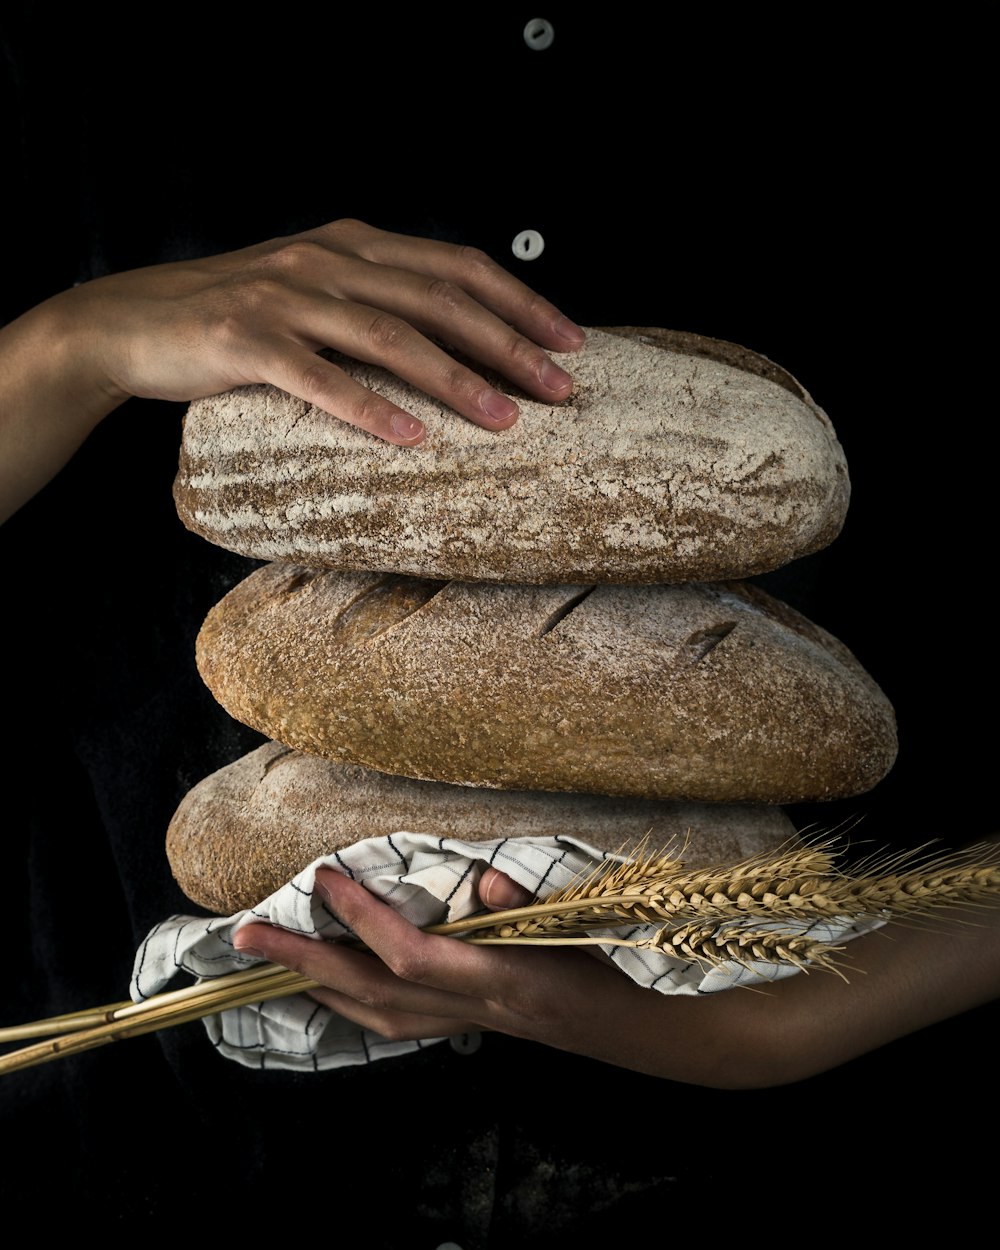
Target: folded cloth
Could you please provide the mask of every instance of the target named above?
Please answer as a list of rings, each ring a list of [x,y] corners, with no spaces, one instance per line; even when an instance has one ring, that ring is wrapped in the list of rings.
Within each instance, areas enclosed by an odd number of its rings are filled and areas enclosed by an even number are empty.
[[[483,871],[491,865],[538,895],[547,895],[604,860],[622,860],[572,838],[514,838],[472,843],[425,834],[402,832],[358,842],[345,850],[317,859],[292,880],[251,909],[226,917],[174,916],[153,928],[137,952],[129,994],[138,1003],[162,991],[180,971],[204,980],[243,970],[261,961],[235,952],[232,936],[245,925],[265,921],[320,940],[332,940],[349,934],[313,889],[318,867],[335,868],[361,883],[419,927],[455,920],[482,910],[477,887]],[[392,1042],[352,1023],[301,993],[207,1016],[203,1022],[213,1044],[223,1056],[249,1067],[314,1071],[371,1062],[420,1049],[445,1038]],[[780,979],[799,972],[794,965],[758,961],[728,962],[708,969],[655,948],[606,944],[600,948],[637,984],[667,994],[703,994]],[[775,925],[826,943],[841,943],[881,925],[880,919],[861,922],[842,920]],[[653,937],[659,926],[651,924],[592,930],[593,935],[642,940]],[[746,922],[756,929],[765,928],[756,917]]]

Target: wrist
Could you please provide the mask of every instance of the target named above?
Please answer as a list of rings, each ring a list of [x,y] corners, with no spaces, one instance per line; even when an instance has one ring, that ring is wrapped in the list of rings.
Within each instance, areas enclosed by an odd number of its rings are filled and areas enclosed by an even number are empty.
[[[0,521],[12,514],[60,470],[101,420],[127,398],[104,373],[94,346],[96,336],[88,331],[81,303],[72,299],[73,291],[51,298],[0,330]]]
[[[84,437],[106,416],[130,397],[130,393],[118,383],[105,363],[100,322],[95,316],[87,286],[80,286],[54,296],[32,310],[23,319],[25,363],[32,374],[44,369],[45,386],[63,410],[65,419],[78,425]]]

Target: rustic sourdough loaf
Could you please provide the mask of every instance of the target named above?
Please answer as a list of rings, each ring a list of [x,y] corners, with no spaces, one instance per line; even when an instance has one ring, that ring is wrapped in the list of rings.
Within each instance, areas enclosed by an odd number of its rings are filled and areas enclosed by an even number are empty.
[[[639,844],[649,834],[649,850],[671,846],[693,867],[732,863],[771,850],[795,838],[795,827],[781,808],[741,805],[672,803],[558,793],[486,790],[396,777],[307,755],[272,741],[203,779],[183,798],[169,826],[165,845],[173,874],[188,899],[223,916],[252,907],[284,885],[311,862],[365,839],[405,831],[467,841],[574,836],[610,854]]]
[[[481,429],[384,371],[329,354],[350,375],[426,421],[428,436],[418,448],[394,447],[270,386],[248,386],[195,402],[187,410],[174,494],[178,515],[190,530],[244,556],[346,570],[390,571],[437,578],[544,584],[576,582],[648,583],[741,578],[772,569],[829,544],[841,529],[850,497],[846,461],[829,418],[796,381],[773,363],[735,344],[656,328],[591,329],[585,348],[564,358],[577,384],[571,401],[552,407],[518,394],[522,418],[501,434]],[[514,393],[500,377],[491,379],[499,389]]]
[[[851,796],[869,790],[889,769],[897,753],[894,713],[884,694],[843,643],[748,582],[639,586],[584,585],[536,586],[449,582],[375,573],[339,573],[275,561],[254,571],[210,610],[197,639],[196,660],[207,685],[223,708],[267,737],[308,753],[412,778],[499,789],[567,791],[673,800],[778,804]]]

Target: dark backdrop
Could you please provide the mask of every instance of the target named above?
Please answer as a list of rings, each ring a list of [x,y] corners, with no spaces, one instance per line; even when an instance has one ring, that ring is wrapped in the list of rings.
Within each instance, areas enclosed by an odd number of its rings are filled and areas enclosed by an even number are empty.
[[[6,276],[0,287],[5,319],[75,282],[134,266],[233,248],[351,214],[378,226],[480,245],[583,324],[657,324],[741,342],[786,367],[830,414],[846,450],[854,491],[845,531],[829,549],[760,580],[854,649],[898,709],[901,754],[889,778],[858,800],[795,813],[802,823],[861,819],[857,834],[883,845],[963,841],[992,832],[994,654],[987,582],[992,560],[993,417],[987,344],[976,293],[988,283],[978,32],[951,27],[876,28],[838,10],[818,11],[808,31],[788,17],[548,13],[558,33],[549,53],[527,51],[519,32],[532,13],[506,7],[447,20],[432,11],[279,13],[208,28],[197,11],[153,10],[129,30],[23,3],[3,17]],[[198,1024],[3,1079],[4,1135],[16,1150],[0,1186],[7,1209],[46,1210],[52,1219],[152,1220],[184,1231],[192,1195],[222,1189],[240,1211],[266,1188],[267,1221],[321,1195],[324,1221],[352,1197],[392,1246],[478,1245],[597,1244],[628,1218],[681,1218],[700,1229],[708,1201],[789,1183],[817,1194],[848,1183],[870,1190],[884,1167],[976,1172],[965,1132],[991,1110],[996,1011],[986,1007],[792,1088],[735,1095],[676,1087],[498,1037],[459,1061],[445,1046],[363,1072],[305,1079],[245,1072],[211,1054]],[[147,929],[172,911],[188,911],[162,855],[166,822],[188,787],[260,740],[216,707],[193,670],[193,637],[205,612],[251,565],[183,532],[170,501],[182,406],[132,400],[103,424],[70,466],[0,531],[4,571],[8,954],[3,1016],[10,1023],[124,997],[134,950]],[[393,1203],[353,1179],[358,1160],[393,1159]],[[528,226],[547,237],[546,253],[530,266],[512,259],[509,239]],[[597,1101],[634,1111],[582,1133],[576,1111]],[[501,1061],[511,1084],[499,1111],[491,1083]],[[642,1159],[621,1163],[620,1143]]]

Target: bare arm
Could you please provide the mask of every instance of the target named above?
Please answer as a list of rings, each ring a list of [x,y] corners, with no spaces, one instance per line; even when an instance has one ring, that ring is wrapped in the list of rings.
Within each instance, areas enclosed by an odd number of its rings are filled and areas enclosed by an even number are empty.
[[[316,352],[329,346],[364,362],[382,365],[483,427],[502,431],[517,419],[517,406],[439,344],[495,371],[535,398],[556,402],[571,394],[572,378],[544,350],[567,352],[582,345],[584,333],[551,305],[475,249],[384,232],[350,219],[220,256],[132,271],[99,279],[53,297],[0,331],[0,521],[15,511],[68,461],[96,425],[131,395],[185,402],[247,383],[269,382],[395,445],[416,446],[427,432],[417,419],[358,384]]]
[[[919,928],[899,923],[854,940],[847,946],[848,982],[828,972],[801,973],[761,990],[735,989],[701,997],[669,996],[639,987],[617,969],[578,950],[502,949],[424,934],[360,886],[335,871],[325,870],[316,875],[334,913],[362,938],[373,954],[302,938],[263,924],[243,928],[235,945],[302,972],[328,987],[313,996],[345,1017],[384,1036],[397,1040],[446,1036],[477,1029],[496,1030],[651,1075],[714,1088],[762,1088],[808,1078],[919,1029],[996,998],[1000,992],[1000,907],[936,915],[933,923]]]

